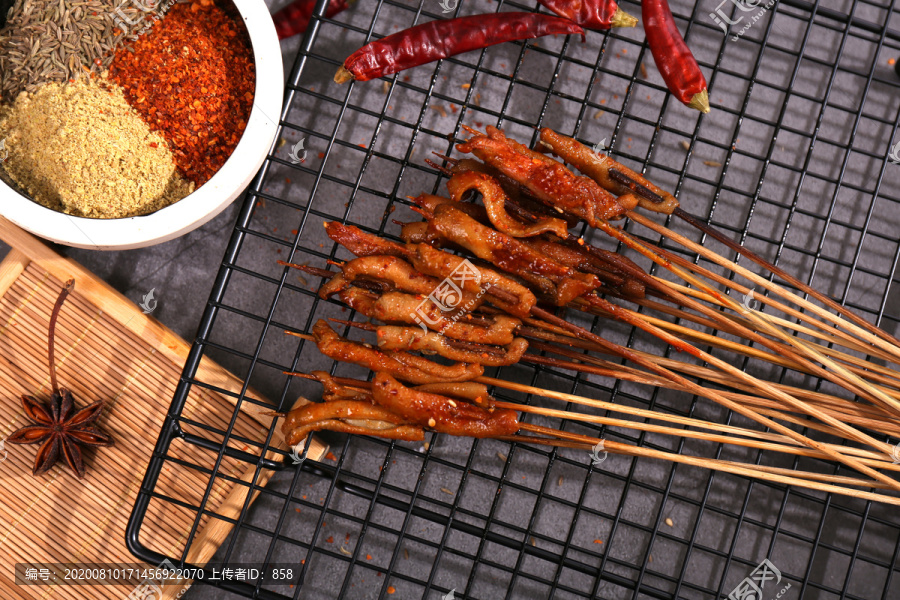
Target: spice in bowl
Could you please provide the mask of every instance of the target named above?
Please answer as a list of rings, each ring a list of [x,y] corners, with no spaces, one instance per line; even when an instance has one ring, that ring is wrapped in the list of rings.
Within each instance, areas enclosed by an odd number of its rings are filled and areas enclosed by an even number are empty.
[[[24,92],[0,119],[0,136],[12,150],[4,166],[8,175],[37,202],[51,209],[78,216],[97,218],[119,218],[152,212],[186,196],[193,191],[193,184],[187,181],[177,172],[172,155],[162,136],[154,132],[127,103],[121,89],[91,79],[84,78],[69,84],[48,83],[32,94]]]
[[[44,83],[69,81],[89,72],[100,72],[108,68],[113,56],[113,52],[127,37],[118,23],[132,23],[136,25],[152,18],[161,9],[159,4],[152,8],[143,4],[138,8],[137,2],[116,0],[80,0],[74,3],[63,0],[17,0],[9,11],[6,25],[0,31],[0,100],[11,103],[22,91],[34,92]]]
[[[124,89],[127,100],[170,144],[179,170],[199,187],[209,180],[222,166],[233,151],[244,132],[252,107],[255,84],[255,67],[251,47],[242,24],[228,10],[218,7],[210,0],[200,0],[191,4],[176,4],[153,29],[151,33],[139,39],[132,50],[124,49],[117,52],[110,68],[110,78]]]
[[[148,214],[186,197],[221,169],[241,139],[251,113],[256,82],[255,64],[250,40],[237,9],[227,0],[196,0],[186,3],[156,1],[139,15],[130,14],[119,0],[17,0],[0,35],[0,139],[9,154],[0,174],[45,207],[73,215],[94,218],[121,218]],[[133,29],[122,26],[122,13]]]

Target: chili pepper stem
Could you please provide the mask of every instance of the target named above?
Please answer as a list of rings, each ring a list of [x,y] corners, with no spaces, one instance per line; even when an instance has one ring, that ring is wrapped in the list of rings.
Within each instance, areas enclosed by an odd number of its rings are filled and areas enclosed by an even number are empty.
[[[689,107],[698,110],[703,113],[710,113],[710,106],[708,96],[708,91],[704,89],[700,92],[694,95],[691,100],[687,105]]]
[[[612,18],[611,25],[612,28],[624,28],[635,27],[639,22],[637,18],[627,13],[618,7]]]
[[[352,80],[354,78],[352,73],[348,69],[342,65],[336,73],[334,77],[334,81],[339,84],[342,84]]]
[[[56,301],[51,313],[48,331],[48,354],[49,370],[52,394],[58,394],[59,390],[56,373],[55,362],[55,328],[59,313],[64,302],[70,291],[74,288],[75,280],[70,278],[65,284]]]

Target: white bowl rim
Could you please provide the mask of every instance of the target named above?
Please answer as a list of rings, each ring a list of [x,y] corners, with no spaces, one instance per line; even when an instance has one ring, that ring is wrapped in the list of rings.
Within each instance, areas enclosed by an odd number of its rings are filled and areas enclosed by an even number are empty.
[[[0,213],[12,222],[36,235],[61,244],[87,249],[118,250],[144,247],[168,241],[201,226],[219,214],[239,196],[253,179],[273,147],[282,108],[284,85],[284,72],[280,45],[269,10],[263,0],[232,0],[246,25],[253,49],[256,71],[254,102],[245,132],[232,154],[223,166],[208,182],[180,201],[149,215],[117,219],[95,219],[78,217],[51,210],[24,197],[0,180]]]

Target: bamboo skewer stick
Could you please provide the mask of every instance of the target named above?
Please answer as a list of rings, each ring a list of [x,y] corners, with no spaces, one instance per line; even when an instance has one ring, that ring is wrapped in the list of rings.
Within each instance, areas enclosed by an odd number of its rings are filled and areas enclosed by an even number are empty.
[[[706,284],[660,257],[654,257],[654,251],[625,232],[618,231],[612,234],[635,249],[664,266],[687,282],[713,295],[717,295],[731,309],[740,312],[767,332],[796,348],[812,359],[831,369],[844,379],[840,379],[829,373],[825,378],[870,400],[875,403],[882,402],[893,410],[900,412],[900,401],[896,400],[879,388],[870,384],[820,353],[800,338],[788,335],[778,328],[767,322],[763,313],[746,309],[742,311],[739,305],[731,299],[713,290]],[[817,368],[815,374],[820,376],[828,372]],[[604,230],[612,228],[607,225]],[[848,381],[854,384],[849,386]],[[865,392],[860,394],[860,389]]]
[[[900,340],[865,320],[837,302],[794,277],[728,238],[682,209],[676,207],[675,214],[696,228],[773,273],[800,290],[818,300],[833,310],[843,315],[860,327],[886,342],[894,349],[900,348]],[[897,351],[891,351],[893,355],[898,356]],[[676,239],[667,235],[671,239]]]
[[[900,418],[885,411],[880,406],[862,404],[831,395],[786,385],[773,383],[774,386],[815,403],[834,407],[846,414],[864,414],[900,425]],[[668,368],[715,383],[750,392],[759,392],[754,388],[725,373],[704,367],[650,354],[635,349],[634,351]],[[552,342],[566,346],[602,353],[602,349],[587,341],[573,337],[567,332],[561,332],[556,328],[537,320],[530,320],[528,328],[519,333],[525,337]],[[547,350],[568,356],[575,360],[597,363],[600,359],[592,356],[575,353],[568,349],[531,343],[532,348]],[[611,368],[627,370],[629,367],[614,364]],[[636,371],[645,377],[650,375],[642,371]],[[547,330],[540,329],[541,325],[545,325]]]
[[[636,222],[676,242],[709,260],[742,276],[760,286],[849,331],[858,337],[884,350],[896,358],[900,358],[900,342],[885,332],[861,318],[834,301],[776,267],[767,263],[763,266],[799,289],[850,319],[852,323],[794,294],[739,265],[695,243],[681,235],[633,211],[628,211],[627,216]],[[745,254],[746,250],[728,240],[733,247],[751,260],[758,263],[759,258],[751,253]]]
[[[828,454],[832,458],[876,480],[881,481],[900,491],[899,482],[861,463],[857,459],[849,457],[760,414],[754,410],[726,398],[722,395],[692,382],[635,354],[629,349],[617,345],[538,308],[533,308],[531,314],[564,328],[569,328],[573,333],[613,350],[617,354],[688,388],[691,392],[706,396],[729,409],[796,440],[802,444]],[[842,431],[846,437],[883,451],[886,457],[890,457],[890,447],[782,391],[776,389],[766,382],[760,381],[727,363],[686,343],[647,323],[623,314],[622,320],[655,335],[670,344],[735,375],[776,395],[780,399]],[[596,296],[601,307],[611,311],[615,315],[618,307]]]
[[[773,472],[774,468],[755,469],[744,464],[716,459],[700,458],[635,446],[603,439],[603,450],[612,454],[661,459],[697,467],[750,477],[766,481],[845,495],[861,499],[900,505],[900,498],[809,480],[791,475],[793,471],[785,470],[788,474]],[[538,438],[531,436],[505,436],[497,439],[515,442],[524,442],[589,450],[596,446],[600,439],[535,426],[529,427],[527,423],[523,429],[544,435],[559,435],[564,443],[548,438]],[[855,480],[854,486],[869,487],[873,482],[862,480]]]
[[[890,397],[857,378],[851,378],[853,382],[841,378],[793,352],[781,347],[781,351],[796,361],[800,361],[815,374],[875,403],[881,400],[889,404],[893,401]],[[782,393],[778,397],[795,408],[824,420],[830,425],[837,428],[850,438],[887,451],[883,444],[845,424],[821,413],[814,414],[815,409],[800,399]],[[711,363],[740,377],[749,377],[740,370],[727,363],[691,346],[639,319],[632,319],[632,324],[651,333],[658,332],[665,336],[665,341]],[[670,264],[628,234],[605,223],[600,223],[600,227],[608,234],[683,277],[692,278]],[[768,347],[772,344],[765,338],[742,327],[745,336]],[[718,313],[685,298],[692,307],[716,319]],[[746,310],[745,314],[771,330],[776,335],[782,334],[775,328],[770,328],[764,320]],[[604,300],[593,297],[594,302],[601,305],[616,306]],[[767,387],[766,382],[757,380],[748,382]],[[624,312],[619,312],[623,321],[629,318]],[[836,367],[841,375],[846,375],[846,370]],[[732,302],[719,293],[720,298],[727,302]],[[700,286],[705,285],[700,282],[695,283]],[[831,367],[834,364],[826,360]],[[862,389],[856,385],[858,383],[862,385]],[[818,359],[824,358],[817,354]]]
[[[900,389],[900,378],[895,370],[839,351],[817,343],[816,349],[827,356],[849,364],[848,368],[859,375],[872,377],[881,384]],[[865,348],[857,344],[851,344],[841,338],[796,324],[772,315],[767,315],[767,319],[774,324],[797,333],[820,339],[828,343],[844,346],[849,350],[853,350],[887,360],[877,348]],[[656,302],[645,299],[631,300],[639,306],[725,332],[740,335],[734,328],[718,324],[688,312]],[[728,342],[728,349],[743,355],[751,356],[772,362],[772,354],[738,343],[729,341],[688,328],[683,328],[688,334],[703,336],[703,341],[710,340],[710,344]],[[740,317],[728,315],[728,319],[736,321],[747,327],[750,322]],[[668,286],[673,287],[682,293],[689,288],[666,282]],[[658,323],[664,323],[671,327],[680,327],[658,318]],[[713,299],[716,304],[726,309],[726,304]],[[803,370],[801,365],[789,367],[797,370]],[[776,356],[775,360],[786,363],[785,359]],[[897,395],[900,399],[900,392],[890,392]],[[879,353],[874,355],[873,350]],[[878,372],[881,376],[872,373]]]
[[[588,365],[551,359],[528,354],[523,357],[523,362],[546,365],[591,374],[620,379],[657,387],[662,387],[684,392],[689,391],[665,379],[620,365],[616,365],[587,355],[574,355],[561,348],[553,347],[551,348],[537,348],[568,356],[576,360],[592,363]],[[782,412],[780,403],[750,395],[724,391],[718,392],[730,400],[759,407],[760,411],[768,416],[785,420],[840,437],[832,428],[814,421],[802,420]],[[875,418],[869,418],[856,414],[823,408],[835,417],[873,430],[886,435],[900,436],[900,426],[895,423],[890,424]]]

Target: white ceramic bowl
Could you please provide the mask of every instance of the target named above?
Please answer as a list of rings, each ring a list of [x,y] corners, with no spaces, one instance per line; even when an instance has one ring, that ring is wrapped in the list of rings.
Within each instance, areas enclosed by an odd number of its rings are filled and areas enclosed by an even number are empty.
[[[221,212],[242,193],[258,171],[273,146],[283,102],[284,74],[280,44],[268,9],[263,0],[233,0],[243,19],[252,44],[256,68],[256,82],[254,102],[246,130],[233,153],[218,172],[205,184],[184,199],[149,215],[118,219],[92,219],[72,216],[51,210],[29,200],[0,180],[0,214],[33,234],[65,245],[88,249],[115,250],[145,247],[173,239],[203,225]]]

